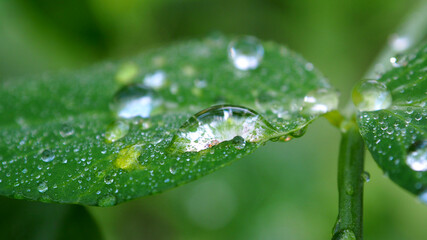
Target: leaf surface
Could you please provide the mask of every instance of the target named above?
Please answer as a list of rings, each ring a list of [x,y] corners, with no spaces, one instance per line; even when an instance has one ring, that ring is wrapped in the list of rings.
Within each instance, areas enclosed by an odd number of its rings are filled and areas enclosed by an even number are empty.
[[[182,42],[165,48],[157,49],[118,63],[108,62],[80,71],[69,71],[26,78],[6,80],[0,84],[0,195],[52,202],[108,206],[139,197],[160,192],[196,179],[247,155],[269,140],[289,140],[294,136],[301,136],[309,123],[324,113],[333,109],[337,101],[337,95],[326,80],[311,64],[283,46],[270,42],[263,42],[264,57],[257,68],[245,71],[236,68],[228,56],[229,37],[216,36],[205,39]],[[257,127],[248,132],[259,137],[237,142],[231,138],[240,133],[236,129],[252,122],[224,121],[216,133],[223,137],[222,141],[213,140],[204,150],[185,152],[185,142],[180,142],[180,151],[170,151],[172,143],[181,126],[197,112],[218,104],[237,105],[249,108],[256,118],[255,126],[261,125],[269,130],[260,135]],[[114,99],[120,98],[119,90],[123,88],[123,84],[145,84],[153,95],[153,110],[147,116],[118,120]]]

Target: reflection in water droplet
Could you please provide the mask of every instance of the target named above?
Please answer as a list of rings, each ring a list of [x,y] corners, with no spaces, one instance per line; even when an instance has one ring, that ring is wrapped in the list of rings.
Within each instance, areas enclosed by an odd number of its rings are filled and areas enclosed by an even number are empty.
[[[176,174],[176,168],[172,167],[170,167],[169,170],[171,174]]]
[[[100,207],[108,207],[116,205],[117,200],[115,196],[111,195],[106,195],[108,196],[102,197],[103,198],[99,199],[98,204]]]
[[[402,67],[407,65],[407,61],[406,57],[401,55],[398,55],[390,58],[390,62],[393,67]]]
[[[289,134],[293,137],[297,138],[301,137],[306,133],[308,126],[306,126],[304,127],[299,129]]]
[[[166,81],[166,73],[163,71],[160,70],[153,73],[154,74],[149,74],[144,77],[144,79],[143,83],[147,86],[154,89],[159,89],[163,87],[165,85]]]
[[[231,42],[228,47],[228,54],[231,61],[236,68],[240,70],[248,70],[257,68],[262,60],[264,53],[264,49],[262,45],[256,37],[246,36],[241,38],[240,38]]]
[[[74,130],[71,126],[67,124],[63,124],[60,130],[60,135],[65,138],[66,137],[70,136],[74,134]]]
[[[217,105],[199,112],[184,123],[175,135],[169,148],[169,152],[182,151],[191,152],[200,151],[211,147],[225,141],[229,141],[238,136],[242,137],[247,142],[256,142],[264,140],[276,132],[274,129],[264,118],[254,111],[244,107],[229,105]]]
[[[110,143],[118,140],[125,136],[129,131],[129,124],[126,123],[122,121],[115,121],[109,125],[105,134],[106,141]]]
[[[235,148],[240,150],[244,148],[246,145],[246,141],[242,138],[244,137],[238,136],[237,136],[232,139],[232,142]]]
[[[370,176],[369,172],[365,171],[363,172],[361,178],[362,176],[362,179],[365,183],[370,182]]]
[[[48,189],[47,183],[45,182],[43,182],[39,184],[37,188],[37,190],[41,193],[43,193],[47,191]]]
[[[41,157],[42,161],[47,162],[51,162],[55,157],[54,153],[51,151],[47,149],[45,150],[41,153]]]
[[[406,158],[406,163],[412,170],[417,171],[427,171],[427,140],[417,142],[409,148],[409,152]]]
[[[148,118],[153,110],[160,105],[160,98],[157,97],[154,91],[149,88],[143,86],[139,84],[133,84],[124,87],[119,90],[115,95],[111,104],[110,103],[110,107],[117,115],[119,117],[127,119],[137,117]]]
[[[131,83],[134,78],[138,75],[138,67],[135,63],[131,62],[130,62],[122,65],[117,72],[115,78],[117,82],[123,85]]]
[[[127,170],[130,170],[136,168],[139,164],[138,159],[142,153],[142,145],[135,144],[137,145],[132,145],[124,148],[119,152],[117,157],[114,163],[115,167]]]
[[[104,177],[104,183],[108,185],[114,182],[114,178],[112,178],[112,177],[108,175]]]
[[[392,102],[392,97],[385,84],[374,80],[367,80],[360,82],[353,88],[352,97],[353,102],[359,111],[374,111],[379,110],[386,109],[391,106]]]
[[[319,89],[309,92],[304,98],[304,105],[303,110],[307,112],[309,114],[321,114],[337,109],[339,101],[339,96],[337,92],[335,90],[331,89]]]
[[[353,231],[347,229],[345,230],[344,230],[338,233],[336,233],[332,239],[335,240],[356,240],[356,237]]]

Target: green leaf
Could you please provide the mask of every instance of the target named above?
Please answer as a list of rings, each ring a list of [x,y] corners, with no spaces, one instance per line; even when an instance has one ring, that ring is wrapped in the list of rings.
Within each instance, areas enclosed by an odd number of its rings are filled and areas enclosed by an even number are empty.
[[[327,81],[312,65],[284,47],[271,42],[263,42],[264,57],[259,66],[247,71],[236,69],[227,56],[230,39],[222,36],[216,36],[205,39],[183,42],[161,49],[154,50],[120,63],[107,62],[83,71],[65,72],[4,81],[0,89],[1,103],[0,112],[0,195],[54,202],[109,206],[138,197],[157,193],[196,179],[247,155],[269,140],[287,140],[303,135],[307,125],[322,114],[335,108],[337,104],[337,94],[329,85]],[[151,101],[152,112],[141,113],[141,117],[117,120],[117,115],[128,118],[129,109],[123,112],[123,101],[127,103],[133,96],[144,93]],[[198,121],[210,121],[214,136],[206,146],[193,142],[198,148],[188,148],[189,141],[185,134],[198,128]],[[247,108],[231,106],[215,107],[210,111],[200,113],[199,119],[191,118],[195,113],[217,104],[229,104],[243,106]],[[152,88],[131,85],[123,88],[123,84],[144,83]],[[226,118],[224,111],[231,116],[227,121],[218,121]],[[250,43],[254,38],[243,38]],[[247,136],[242,136],[241,131],[246,131]],[[180,129],[187,119],[191,120]],[[138,106],[146,104],[143,100]]]
[[[425,191],[427,186],[427,161],[426,157],[427,123],[427,45],[425,45],[415,53],[405,56],[399,56],[391,61],[395,63],[395,67],[381,77],[378,82],[386,85],[388,91],[391,95],[391,105],[384,109],[376,111],[364,111],[359,113],[358,122],[361,133],[374,159],[383,170],[392,180],[405,189],[417,195]],[[363,95],[363,91],[358,93],[357,88],[353,95],[356,104],[362,100],[358,99]],[[378,99],[377,104],[382,101],[386,101],[383,94],[383,100]],[[374,98],[375,93],[368,96],[367,98]]]
[[[69,205],[49,204],[9,199],[0,196],[0,213],[2,217],[0,220],[0,239],[28,239],[26,240],[37,239],[52,240],[59,239],[63,240],[82,239],[102,239],[102,235],[97,225],[92,217],[85,207],[76,205]]]

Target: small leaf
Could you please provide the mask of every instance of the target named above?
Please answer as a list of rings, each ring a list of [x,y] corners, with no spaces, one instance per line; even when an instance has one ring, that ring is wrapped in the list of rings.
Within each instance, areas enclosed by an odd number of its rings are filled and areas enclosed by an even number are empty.
[[[353,98],[356,105],[363,111],[359,112],[358,122],[361,133],[373,157],[387,176],[406,190],[418,195],[427,189],[427,71],[427,44],[414,54],[407,56],[399,56],[399,61],[395,56],[391,60],[393,68],[376,81],[371,80],[361,83],[354,89]]]
[[[304,133],[307,125],[319,116],[336,108],[338,101],[337,94],[313,66],[286,48],[270,42],[259,43],[255,38],[245,38],[234,41],[222,36],[215,36],[204,40],[183,42],[169,47],[152,51],[121,63],[105,63],[83,71],[67,72],[39,76],[28,79],[14,79],[3,82],[0,91],[1,100],[0,111],[0,191],[2,195],[56,202],[108,206],[138,197],[157,193],[196,179],[247,155],[269,140],[289,140]]]

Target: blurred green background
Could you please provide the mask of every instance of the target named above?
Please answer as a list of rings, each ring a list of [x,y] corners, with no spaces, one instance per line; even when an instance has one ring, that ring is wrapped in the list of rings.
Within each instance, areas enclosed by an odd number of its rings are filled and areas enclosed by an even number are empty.
[[[347,102],[352,85],[359,80],[404,17],[420,1],[410,0],[368,0],[350,1],[328,0],[321,1],[299,0],[123,0],[119,1],[111,0],[0,0],[0,79],[42,72],[85,67],[99,61],[120,59],[148,49],[161,46],[173,41],[205,36],[215,31],[231,34],[247,34],[284,44],[301,54],[319,68],[342,93],[342,100]],[[294,240],[329,239],[338,209],[336,179],[339,133],[324,120],[319,120],[311,126],[305,137],[286,143],[271,143],[254,154],[200,180],[156,196],[144,198],[110,208],[88,208],[106,239],[180,239],[184,240],[201,239],[290,239]],[[366,170],[371,173],[371,181],[365,185],[365,239],[411,240],[427,239],[427,208],[414,197],[385,178],[369,155],[366,162]],[[36,214],[23,215],[35,222],[65,206],[18,202],[28,209],[42,209]],[[7,221],[6,214],[12,218],[23,211],[14,210],[18,201],[1,199],[3,227],[18,221]],[[32,239],[52,239],[39,234]],[[84,234],[89,239],[95,239],[97,235]],[[28,227],[20,231],[32,231]]]

